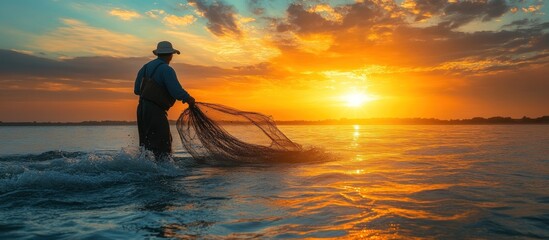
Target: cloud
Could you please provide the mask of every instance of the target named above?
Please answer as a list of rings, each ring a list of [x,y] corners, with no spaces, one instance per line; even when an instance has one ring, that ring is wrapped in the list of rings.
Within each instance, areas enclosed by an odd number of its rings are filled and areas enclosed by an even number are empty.
[[[28,50],[12,49],[11,49],[12,51],[20,53],[29,55],[33,55],[35,53],[32,51]]]
[[[195,7],[199,14],[203,16],[208,20],[207,25],[207,29],[212,33],[217,36],[227,36],[225,35],[240,36],[241,32],[237,22],[235,9],[233,6],[227,5],[221,1],[214,1],[213,3],[209,4],[202,0],[188,0],[189,4],[194,7]]]
[[[477,19],[484,21],[488,21],[501,16],[507,12],[512,11],[516,11],[507,4],[506,0],[476,0],[458,1],[436,0],[405,0],[401,6],[408,10],[414,16],[416,21],[421,21],[429,18],[440,17],[441,21],[446,21],[451,27],[458,27]]]
[[[143,40],[135,36],[128,34],[114,32],[106,29],[94,27],[75,19],[60,19],[63,25],[51,32],[46,33],[37,37],[34,44],[41,49],[63,55],[75,55],[86,56],[95,55],[120,57],[125,56],[136,56],[143,55],[145,49],[151,48]]]
[[[522,8],[522,11],[528,13],[538,13],[541,9],[543,6],[542,4],[538,4],[536,5],[532,5],[525,7]]]
[[[510,11],[507,2],[498,0],[482,1],[464,1],[410,0],[399,6],[382,1],[364,0],[365,1],[339,5],[330,9],[341,15],[341,21],[329,21],[311,8],[298,4],[289,5],[286,16],[273,19],[274,23],[272,44],[280,49],[282,54],[275,60],[306,69],[316,69],[326,65],[335,68],[359,68],[365,65],[399,66],[403,68],[416,67],[429,71],[440,71],[465,75],[473,73],[486,74],[493,70],[500,71],[504,69],[510,70],[530,64],[541,64],[548,60],[546,54],[548,47],[544,44],[549,28],[549,23],[542,23],[533,19],[517,21],[508,24],[502,23],[500,29],[480,31],[465,31],[456,27],[472,21],[491,21]],[[437,21],[432,21],[428,24],[419,24],[414,20],[399,14],[410,9],[416,10],[418,15],[425,13],[434,15],[438,14]],[[306,63],[293,59],[307,59]]]
[[[109,13],[110,15],[115,16],[121,19],[126,21],[133,20],[133,19],[141,17],[142,16],[138,13],[134,11],[130,10],[126,10],[118,8],[116,8],[109,11]]]
[[[433,1],[425,0],[406,0],[402,3],[402,7],[409,10],[415,16],[415,20],[418,21],[433,17],[435,15],[440,14],[442,10],[449,2],[445,0],[431,0]]]
[[[531,19],[525,18],[523,19],[513,21],[510,23],[503,25],[502,28],[522,27],[528,27],[532,25],[533,24],[540,23],[538,22],[540,21]]]
[[[62,60],[57,60],[25,54],[9,50],[0,50],[0,56],[2,57],[0,69],[1,79],[34,79],[38,81],[45,79],[73,79],[92,80],[99,83],[103,79],[131,79],[140,66],[148,59],[146,58],[121,58],[101,56],[91,57],[79,57]]]
[[[288,16],[286,21],[281,24],[277,27],[278,31],[282,32],[289,31],[297,31],[301,33],[323,32],[332,30],[335,25],[332,21],[327,20],[318,13],[314,11],[307,11],[302,4],[291,4],[287,9]]]
[[[154,10],[147,11],[145,14],[151,18],[156,19],[157,19],[163,16],[162,21],[163,24],[171,28],[175,28],[192,24],[197,20],[195,16],[191,15],[177,16],[178,15],[167,14],[164,10],[156,9],[152,9]]]
[[[1,121],[74,121],[116,119],[125,120],[134,120],[137,97],[133,92],[134,81],[138,70],[151,59],[145,58],[119,58],[102,56],[98,57],[80,57],[62,60],[55,60],[24,54],[9,50],[0,50],[0,103],[10,103],[0,105],[0,111],[11,113],[2,117]],[[183,63],[171,63],[183,87],[201,101],[218,101],[223,100],[225,104],[236,106],[230,103],[239,102],[249,102],[249,98],[258,97],[254,94],[263,80],[275,76],[270,72],[277,71],[267,64],[261,64],[231,68],[194,65]],[[170,119],[176,119],[182,110],[183,105],[177,104],[169,114]],[[233,97],[239,91],[247,93],[237,98]]]
[[[492,0],[490,1],[462,1],[448,4],[444,10],[444,13],[448,15],[447,19],[454,21],[456,25],[461,25],[469,22],[477,18],[481,19],[483,21],[488,21],[501,16],[508,11],[510,7],[505,0]]]
[[[172,37],[176,46],[183,46],[178,48],[184,53],[186,61],[199,62],[206,62],[221,66],[233,66],[250,65],[265,62],[281,53],[277,48],[270,46],[262,36],[249,36],[240,39],[236,38],[209,38],[187,32],[175,31],[166,31],[166,33]]]
[[[158,9],[155,9],[145,12],[146,15],[152,18],[156,19],[160,17],[160,16],[165,14],[166,12],[163,10]]]
[[[173,15],[168,15],[163,18],[163,22],[165,25],[173,28],[181,26],[186,26],[191,24],[195,22],[196,20],[196,18],[192,15],[179,16]]]
[[[82,90],[82,94],[86,95],[85,91],[92,89],[99,90],[125,88],[128,93],[133,93],[133,83],[139,69],[151,59],[140,57],[122,58],[102,56],[92,57],[80,57],[62,60],[54,60],[21,53],[10,50],[0,50],[0,91],[14,90],[59,91],[69,91]],[[230,79],[237,79],[247,76],[260,76],[271,71],[266,64],[250,65],[244,65],[240,67],[228,68],[195,65],[183,63],[171,63],[171,65],[185,82],[185,86],[206,87],[205,81],[226,81]],[[131,94],[126,97],[132,97]]]
[[[334,8],[328,4],[319,4],[313,6],[306,11],[318,13],[319,14],[324,18],[329,21],[339,22],[342,21],[342,14],[334,10]]]
[[[318,33],[341,33],[353,28],[359,28],[362,30],[366,30],[377,25],[383,25],[387,26],[400,23],[402,19],[398,6],[390,2],[381,2],[370,0],[364,0],[364,1],[352,3],[334,8],[329,8],[324,4],[312,6],[310,9],[301,4],[290,4],[286,11],[288,17],[275,19],[277,32],[284,32],[289,31],[298,32],[303,34]]]

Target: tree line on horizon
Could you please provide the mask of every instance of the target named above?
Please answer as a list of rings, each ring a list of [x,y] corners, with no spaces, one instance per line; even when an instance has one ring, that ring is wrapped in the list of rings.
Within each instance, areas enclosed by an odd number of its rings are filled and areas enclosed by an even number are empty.
[[[544,116],[536,118],[530,118],[525,116],[521,118],[501,117],[497,116],[488,118],[476,117],[469,119],[456,119],[444,120],[433,118],[380,118],[358,119],[350,119],[344,118],[338,119],[316,120],[318,121],[302,120],[274,121],[279,125],[458,125],[491,124],[549,124],[549,116]],[[118,121],[107,120],[103,121],[64,122],[4,122],[0,121],[0,126],[85,126],[116,125],[136,125],[136,121]],[[221,124],[232,124],[234,125],[243,124],[243,122],[233,121],[221,122]],[[175,124],[175,120],[170,120],[170,124]]]

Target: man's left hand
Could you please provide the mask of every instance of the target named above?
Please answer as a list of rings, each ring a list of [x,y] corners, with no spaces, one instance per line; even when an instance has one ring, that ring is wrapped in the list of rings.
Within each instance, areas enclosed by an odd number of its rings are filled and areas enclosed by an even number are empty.
[[[195,103],[195,99],[193,97],[189,97],[189,98],[186,103],[190,106],[188,107],[193,107]]]

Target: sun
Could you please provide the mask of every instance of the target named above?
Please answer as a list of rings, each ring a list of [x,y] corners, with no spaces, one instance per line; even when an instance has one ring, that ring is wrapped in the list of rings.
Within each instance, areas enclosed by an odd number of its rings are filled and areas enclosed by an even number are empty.
[[[360,92],[352,92],[343,96],[344,101],[345,101],[347,106],[352,107],[360,107],[364,105],[366,103],[377,99],[375,96],[367,94]]]

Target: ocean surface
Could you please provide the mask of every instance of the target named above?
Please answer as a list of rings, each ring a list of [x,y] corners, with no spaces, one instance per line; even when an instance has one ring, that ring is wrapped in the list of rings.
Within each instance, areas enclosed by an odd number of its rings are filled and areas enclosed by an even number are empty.
[[[137,131],[135,126],[84,126],[0,127],[0,239],[212,239],[235,238],[283,239],[300,238],[445,239],[549,239],[549,125],[391,126],[280,126],[281,130],[293,140],[303,145],[320,147],[331,157],[305,160],[293,163],[268,163],[240,165],[214,165],[195,162],[184,150],[173,125],[175,156],[173,161],[156,162],[137,148]]]

